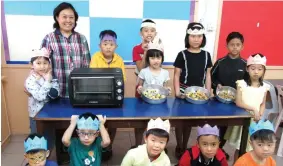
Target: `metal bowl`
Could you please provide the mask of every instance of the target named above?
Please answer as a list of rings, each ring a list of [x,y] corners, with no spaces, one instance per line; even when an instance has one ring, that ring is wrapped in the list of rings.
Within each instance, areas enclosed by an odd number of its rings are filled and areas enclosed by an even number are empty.
[[[167,97],[169,93],[167,89],[166,90],[163,86],[152,84],[147,85],[143,86],[143,87],[141,91],[141,98],[146,102],[152,104],[160,104],[166,101]],[[161,95],[165,95],[165,98],[159,99],[151,99],[145,96],[144,93],[144,92],[149,89],[155,89],[157,90],[156,94],[157,93]]]
[[[236,89],[235,89],[232,87],[226,86],[222,86],[221,88],[216,90],[216,96],[217,100],[223,103],[224,103],[228,104],[233,102],[236,100],[234,99],[225,99],[219,96],[219,93],[223,91],[227,91],[227,92],[232,94],[232,95],[236,96]]]
[[[185,89],[185,93],[186,97],[185,96],[186,101],[187,101],[194,104],[204,104],[208,102],[209,100],[210,94],[208,90],[202,87],[194,86],[190,86],[192,87],[189,87]],[[197,100],[187,97],[187,95],[186,94],[190,92],[194,92],[198,91],[199,90],[205,94],[208,98],[207,100]]]

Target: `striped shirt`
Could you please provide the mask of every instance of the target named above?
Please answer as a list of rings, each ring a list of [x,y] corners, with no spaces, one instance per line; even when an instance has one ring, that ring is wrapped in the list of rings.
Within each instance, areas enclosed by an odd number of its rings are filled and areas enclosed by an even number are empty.
[[[43,40],[41,47],[45,47],[51,52],[50,56],[52,64],[53,77],[57,78],[59,82],[60,92],[60,96],[65,98],[69,98],[68,89],[68,78],[71,71],[75,68],[89,68],[90,56],[88,43],[84,35],[74,31],[68,38],[63,36],[59,29],[56,29],[54,32],[47,34]]]

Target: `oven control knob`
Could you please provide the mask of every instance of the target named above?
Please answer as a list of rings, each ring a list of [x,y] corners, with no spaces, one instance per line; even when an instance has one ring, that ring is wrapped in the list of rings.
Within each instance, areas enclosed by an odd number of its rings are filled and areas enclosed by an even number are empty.
[[[119,86],[123,85],[122,84],[122,83],[119,79],[117,82],[118,87]]]
[[[121,89],[117,89],[117,92],[120,93],[123,91]]]
[[[117,96],[117,100],[122,100],[122,96]]]

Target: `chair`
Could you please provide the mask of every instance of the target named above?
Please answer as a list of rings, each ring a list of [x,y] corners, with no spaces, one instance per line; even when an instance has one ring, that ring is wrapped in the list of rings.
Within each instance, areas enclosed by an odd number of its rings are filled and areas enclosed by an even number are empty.
[[[277,131],[279,127],[280,123],[282,123],[283,121],[283,105],[282,107],[283,103],[283,86],[277,85],[276,87],[278,91],[278,102],[279,110],[279,114],[276,120],[275,127],[275,131]],[[279,144],[278,150],[277,152],[277,156],[279,156],[283,157],[283,131],[281,137]]]
[[[279,110],[278,101],[276,92],[275,88],[273,84],[267,81],[265,81],[263,82],[269,85],[270,85],[270,89],[267,93],[266,108],[264,112],[263,118],[266,119],[270,120],[273,124],[274,126],[276,121],[276,120],[278,116]]]

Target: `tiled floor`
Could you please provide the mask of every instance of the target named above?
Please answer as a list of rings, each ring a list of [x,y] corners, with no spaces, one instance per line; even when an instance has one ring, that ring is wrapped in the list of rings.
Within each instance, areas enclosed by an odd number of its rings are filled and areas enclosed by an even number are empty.
[[[4,150],[1,155],[2,159],[1,163],[2,163],[3,166],[21,166],[25,164],[23,153],[24,153],[23,146],[23,142],[26,136],[27,135],[16,135],[14,136],[13,136],[10,143]],[[134,145],[134,133],[131,131],[118,131],[115,140],[113,144],[113,154],[114,152],[112,159],[107,162],[102,164],[104,166],[114,166],[114,165],[118,166],[121,162],[123,158],[123,157],[132,145]],[[169,142],[167,146],[169,156],[172,163],[172,164],[176,164],[177,162],[176,158],[174,156],[174,151],[176,143],[175,135],[173,130],[171,133]],[[232,148],[227,144],[226,144],[224,148],[230,155],[229,165],[232,165],[234,149]],[[196,132],[195,128],[193,128],[190,139],[188,145],[189,146],[193,145],[195,143],[196,137]],[[277,163],[283,162],[283,158],[274,156],[274,159],[275,157]]]

